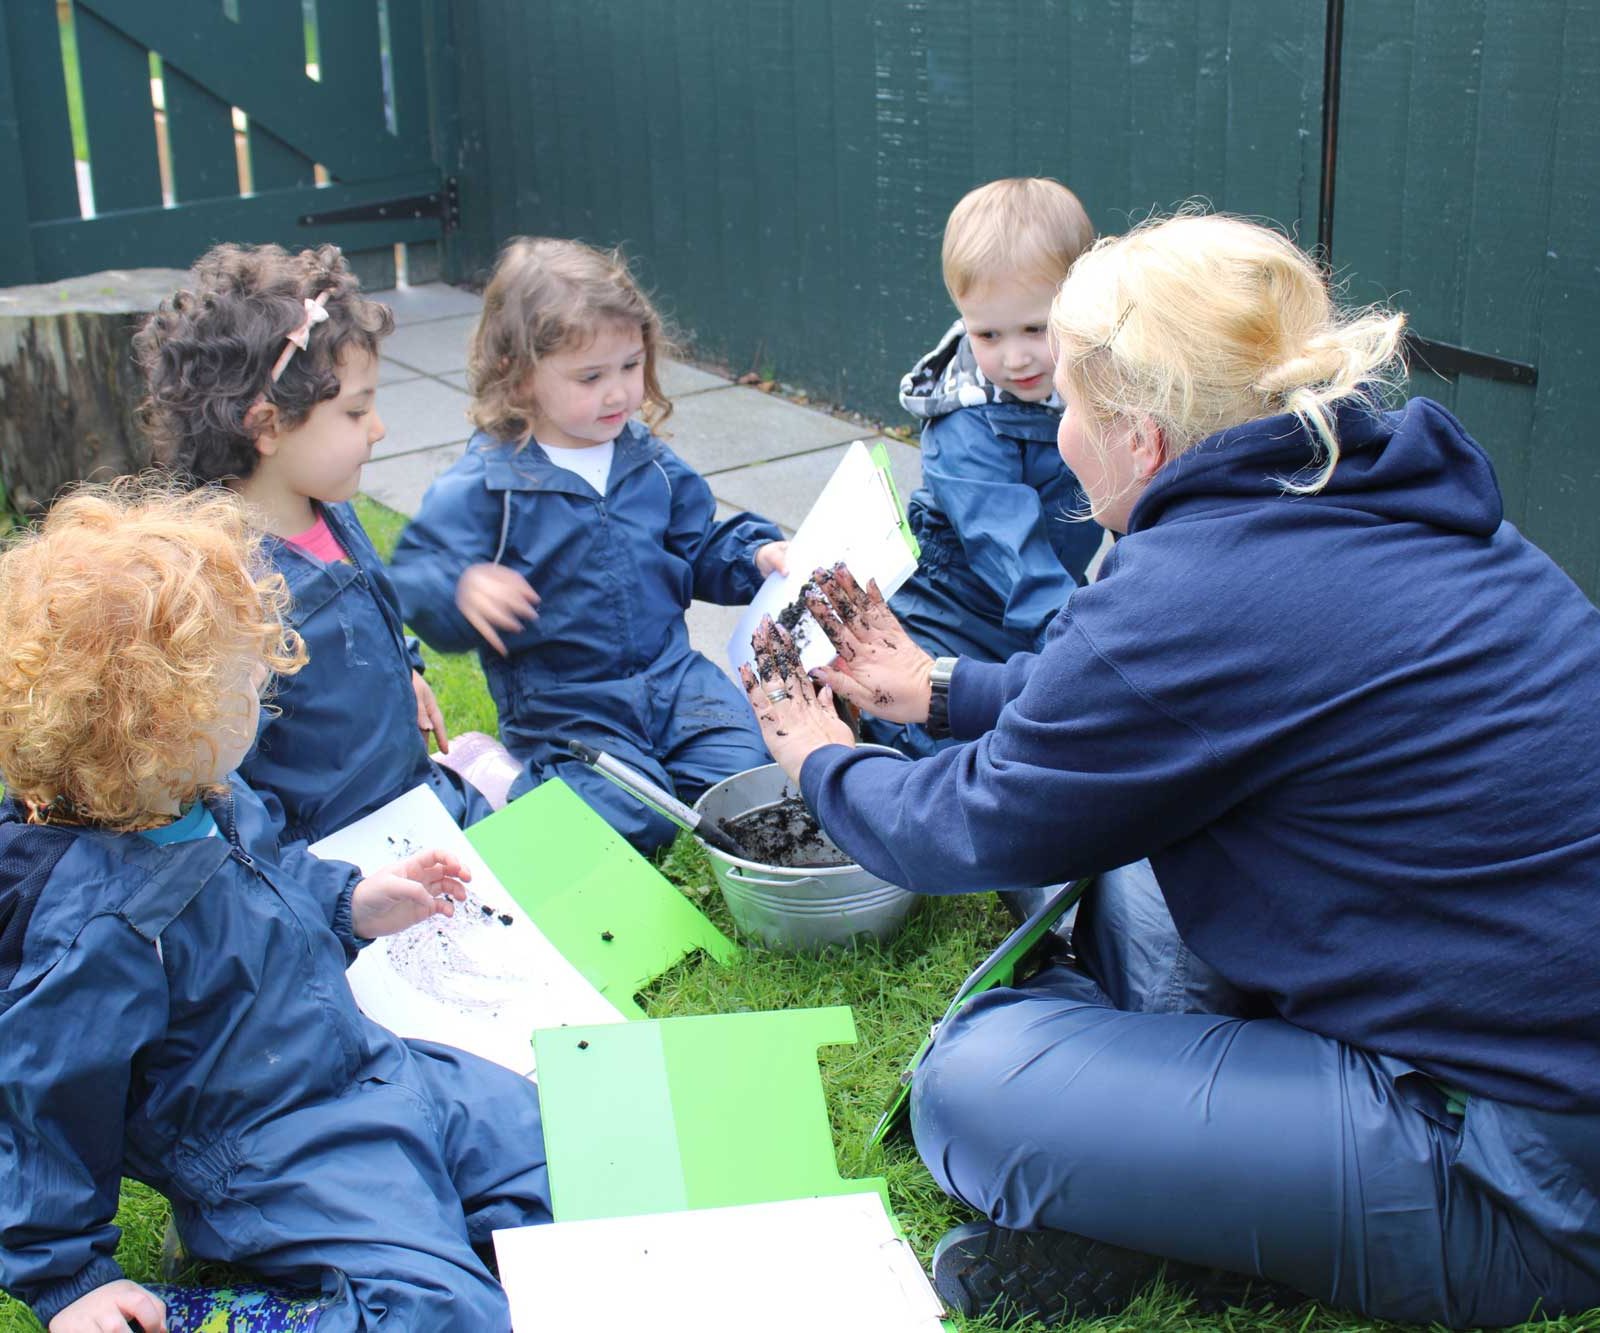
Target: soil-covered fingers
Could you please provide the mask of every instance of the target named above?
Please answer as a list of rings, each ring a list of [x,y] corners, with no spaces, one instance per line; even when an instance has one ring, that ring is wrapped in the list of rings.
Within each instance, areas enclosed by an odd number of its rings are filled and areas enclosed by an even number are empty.
[[[838,656],[847,663],[856,656],[857,648],[855,639],[823,593],[818,583],[814,580],[806,585],[802,594],[807,610],[826,635]]]

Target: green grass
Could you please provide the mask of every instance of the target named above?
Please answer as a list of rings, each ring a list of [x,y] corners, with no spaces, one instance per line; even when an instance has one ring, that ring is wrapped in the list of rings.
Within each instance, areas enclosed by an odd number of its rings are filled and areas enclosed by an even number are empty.
[[[748,949],[726,969],[697,956],[658,980],[643,1000],[654,1017],[845,1004],[854,1010],[859,1040],[854,1046],[823,1049],[821,1063],[841,1172],[847,1177],[884,1175],[901,1222],[924,1261],[946,1227],[973,1215],[937,1190],[905,1136],[877,1151],[865,1142],[896,1075],[972,965],[1006,933],[1008,921],[992,896],[930,899],[891,946],[823,960],[788,958]],[[1116,1319],[1081,1322],[1078,1331],[1154,1330],[1158,1333],[1264,1333],[1268,1330],[1326,1333],[1403,1327],[1352,1319],[1312,1306],[1289,1315],[1232,1313],[1211,1317],[1191,1316],[1186,1301],[1154,1289]],[[429,654],[429,674],[452,730],[494,730],[494,716],[475,657]],[[163,1198],[128,1181],[117,1220],[125,1230],[118,1257],[135,1280],[155,1280],[167,1209]],[[693,841],[683,835],[659,861],[662,872],[700,905],[720,928],[731,933],[731,924],[706,860]],[[390,550],[403,522],[401,515],[361,501],[361,516],[380,551]],[[39,1327],[21,1306],[0,1299],[0,1333],[19,1333]],[[1548,1333],[1578,1333],[1600,1329],[1600,1321],[1576,1318],[1536,1326]],[[990,1321],[957,1321],[963,1331],[1006,1327]],[[184,1274],[187,1280],[222,1280],[224,1270]]]

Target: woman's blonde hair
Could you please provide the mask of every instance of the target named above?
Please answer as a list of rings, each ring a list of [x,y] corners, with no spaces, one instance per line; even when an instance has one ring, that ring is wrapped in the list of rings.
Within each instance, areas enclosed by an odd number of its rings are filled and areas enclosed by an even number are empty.
[[[1050,318],[1059,374],[1072,410],[1085,414],[1091,441],[1112,418],[1149,419],[1161,428],[1170,458],[1212,434],[1251,420],[1287,412],[1297,415],[1321,450],[1315,477],[1285,480],[1286,490],[1313,494],[1326,484],[1340,457],[1332,405],[1354,394],[1378,394],[1396,382],[1404,315],[1377,308],[1349,311],[1338,309],[1316,264],[1286,237],[1264,226],[1225,215],[1186,214],[1144,223],[1123,236],[1102,239],[1077,262],[1056,295]]]
[[[999,279],[1029,278],[1050,284],[1059,283],[1094,238],[1094,228],[1081,202],[1071,190],[1052,178],[1005,178],[986,183],[964,195],[951,212],[944,230],[941,253],[943,278],[951,298],[958,303],[977,285]]]
[[[205,488],[183,495],[148,477],[80,488],[56,503],[39,526],[23,535],[0,555],[0,771],[7,789],[39,817],[121,830],[154,826],[162,817],[146,808],[150,790],[165,791],[181,804],[195,798],[208,785],[193,776],[201,746],[209,745],[241,673],[259,663],[277,673],[293,673],[307,660],[302,641],[284,620],[290,596],[281,575],[271,571],[239,500],[226,490]]]
[[[585,345],[606,326],[621,324],[640,329],[644,351],[644,418],[651,427],[659,426],[673,410],[658,381],[658,359],[672,349],[660,317],[633,278],[620,250],[602,251],[572,240],[519,237],[505,245],[484,295],[483,311],[470,345],[468,372],[473,401],[468,415],[477,426],[500,439],[524,442],[531,437],[537,404],[530,399],[529,379],[542,358],[565,348]]]

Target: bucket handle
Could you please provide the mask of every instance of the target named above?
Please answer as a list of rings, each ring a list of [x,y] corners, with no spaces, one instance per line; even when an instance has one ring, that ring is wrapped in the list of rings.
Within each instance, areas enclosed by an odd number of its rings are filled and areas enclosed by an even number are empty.
[[[724,872],[727,878],[735,880],[742,884],[775,889],[793,889],[796,885],[814,881],[814,875],[795,878],[777,879],[766,878],[752,875],[736,865],[727,865]]]

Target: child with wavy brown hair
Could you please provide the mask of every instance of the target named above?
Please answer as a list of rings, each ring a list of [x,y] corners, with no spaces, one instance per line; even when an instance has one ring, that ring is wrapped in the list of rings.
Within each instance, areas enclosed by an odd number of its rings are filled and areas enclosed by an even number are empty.
[[[290,618],[309,652],[306,669],[282,685],[275,712],[263,715],[258,743],[239,769],[279,821],[286,857],[303,859],[305,847],[424,782],[460,824],[488,814],[488,804],[472,786],[429,760],[427,734],[449,749],[443,718],[422,672],[421,652],[404,635],[397,598],[351,504],[364,464],[385,432],[377,407],[378,350],[394,324],[388,308],[363,296],[341,252],[331,244],[291,253],[277,246],[219,245],[198,259],[187,286],[161,305],[136,337],[135,348],[150,391],[144,413],[161,461],[188,484],[225,486],[249,503],[266,552],[294,595]]]
[[[74,493],[0,557],[0,835],[0,1087],[0,1285],[29,1304],[53,1333],[75,1333],[135,1318],[148,1333],[167,1326],[161,1301],[124,1277],[114,1257],[119,1180],[131,1175],[167,1195],[188,1254],[250,1266],[286,1285],[322,1290],[314,1328],[507,1327],[505,1298],[474,1251],[493,1227],[548,1219],[538,1095],[527,1081],[457,1050],[402,1041],[358,1013],[343,972],[365,941],[453,911],[468,874],[447,852],[426,850],[368,876],[302,878],[279,863],[272,820],[233,770],[253,741],[262,691],[302,667],[306,651],[286,619],[287,592],[236,498],[218,490],[180,494],[130,485]]]
[[[719,519],[709,485],[651,430],[670,410],[656,373],[665,340],[661,320],[620,256],[568,240],[518,238],[507,245],[487,290],[468,365],[477,431],[465,456],[433,484],[398,545],[391,572],[409,623],[433,646],[447,652],[477,648],[499,716],[501,738],[521,766],[513,797],[559,775],[642,852],[671,841],[675,827],[572,758],[567,743],[578,739],[621,759],[689,801],[714,783],[769,759],[738,690],[718,668],[691,647],[684,615],[693,597],[732,606],[750,601],[768,572],[784,568],[786,545],[776,524],[747,512]]]

